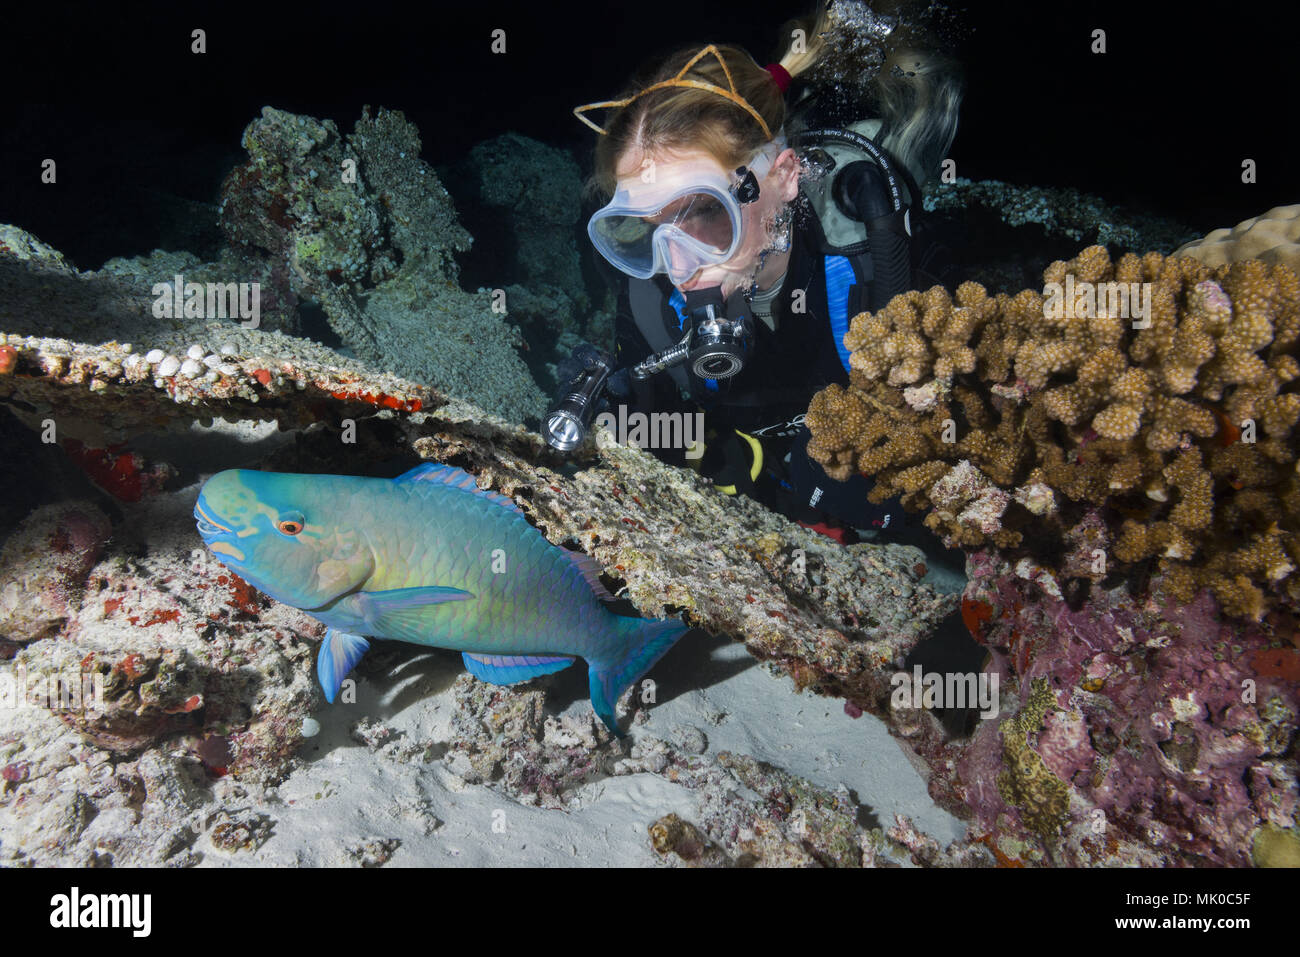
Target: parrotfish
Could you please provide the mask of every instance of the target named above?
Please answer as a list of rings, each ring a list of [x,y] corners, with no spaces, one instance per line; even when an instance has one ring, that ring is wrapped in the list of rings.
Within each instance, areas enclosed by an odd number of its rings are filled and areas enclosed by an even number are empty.
[[[479,489],[472,475],[449,465],[424,464],[394,479],[231,470],[216,473],[202,487],[194,511],[200,536],[224,565],[275,600],[306,611],[329,627],[318,655],[317,676],[331,704],[344,679],[369,648],[368,636],[462,651],[467,670],[484,681],[507,686],[561,670],[581,657],[588,663],[590,700],[598,717],[617,735],[615,703],[688,629],[679,619],[651,620],[615,615],[604,606],[612,597],[600,582],[600,566],[588,557],[550,544],[509,497]]]

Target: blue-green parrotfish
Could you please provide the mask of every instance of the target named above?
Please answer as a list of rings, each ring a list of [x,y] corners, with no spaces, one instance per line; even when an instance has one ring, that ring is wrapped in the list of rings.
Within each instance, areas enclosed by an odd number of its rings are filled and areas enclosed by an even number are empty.
[[[589,558],[550,544],[509,497],[479,489],[472,475],[452,466],[424,464],[394,479],[227,470],[212,476],[201,489],[194,511],[201,537],[223,564],[275,600],[306,611],[329,627],[319,652],[317,672],[327,699],[332,702],[344,678],[369,648],[366,635],[461,651],[468,670],[483,681],[504,685],[559,671],[581,656],[588,663],[590,699],[597,715],[617,735],[615,705],[622,693],[651,668],[688,628],[679,619],[651,620],[614,615],[602,603],[611,597],[600,583],[600,567]]]

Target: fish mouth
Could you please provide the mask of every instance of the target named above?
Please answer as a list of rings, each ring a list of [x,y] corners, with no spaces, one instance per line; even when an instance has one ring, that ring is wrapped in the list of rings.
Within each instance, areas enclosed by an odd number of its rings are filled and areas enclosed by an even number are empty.
[[[200,535],[205,538],[215,537],[223,533],[233,534],[233,530],[217,522],[204,512],[200,503],[196,503],[193,513]]]

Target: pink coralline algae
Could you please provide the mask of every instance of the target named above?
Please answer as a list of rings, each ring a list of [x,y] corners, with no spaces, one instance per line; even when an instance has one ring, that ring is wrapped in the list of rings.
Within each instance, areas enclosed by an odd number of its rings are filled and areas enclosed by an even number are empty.
[[[111,532],[110,520],[94,505],[83,500],[41,507],[27,517],[9,537],[0,551],[0,571],[4,572],[0,586],[0,633],[12,643],[23,644],[54,634],[73,613],[88,573],[97,560]]]
[[[1095,592],[1074,611],[1044,571],[1022,562],[1013,567],[989,551],[974,552],[969,559],[965,607],[986,612],[967,617],[977,640],[991,651],[986,672],[997,672],[1004,695],[999,719],[982,722],[972,737],[935,748],[952,763],[940,762],[930,789],[937,799],[973,810],[977,827],[1039,862],[1076,865],[1131,863],[1249,866],[1254,836],[1263,825],[1294,828],[1297,809],[1293,740],[1300,706],[1296,683],[1288,671],[1295,629],[1277,620],[1244,624],[1223,617],[1208,592],[1186,605],[1130,596],[1125,588]]]

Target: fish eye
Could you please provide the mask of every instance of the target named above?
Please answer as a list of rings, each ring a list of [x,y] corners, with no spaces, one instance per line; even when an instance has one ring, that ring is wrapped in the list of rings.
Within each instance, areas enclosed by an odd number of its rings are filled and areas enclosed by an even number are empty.
[[[298,535],[303,529],[305,524],[305,518],[301,512],[294,511],[281,514],[275,523],[278,530],[285,535],[294,536]]]

